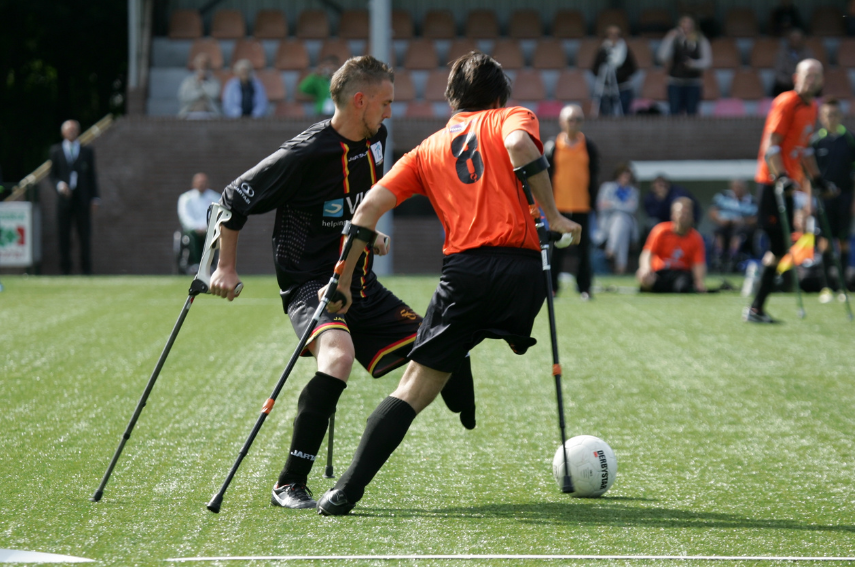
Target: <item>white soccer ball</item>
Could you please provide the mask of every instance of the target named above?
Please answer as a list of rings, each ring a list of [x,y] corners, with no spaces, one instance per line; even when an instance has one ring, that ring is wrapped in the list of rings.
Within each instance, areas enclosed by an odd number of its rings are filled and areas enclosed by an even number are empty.
[[[574,497],[583,497],[592,498],[601,496],[613,485],[617,471],[617,462],[613,451],[607,443],[598,437],[587,435],[580,435],[567,440],[565,444],[568,464],[570,468],[570,477],[572,481],[574,491],[570,494]],[[555,454],[552,467],[554,478],[562,489],[565,472],[564,452],[560,445]]]

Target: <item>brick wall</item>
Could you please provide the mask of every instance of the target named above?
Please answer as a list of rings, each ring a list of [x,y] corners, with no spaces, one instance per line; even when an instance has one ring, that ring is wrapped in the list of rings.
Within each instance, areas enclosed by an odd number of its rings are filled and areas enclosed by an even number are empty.
[[[183,121],[162,118],[124,117],[93,143],[103,203],[93,222],[93,266],[96,274],[167,274],[172,272],[172,235],[179,226],[176,210],[177,197],[189,188],[192,175],[199,171],[207,172],[213,189],[217,191],[310,124],[308,120],[225,121]],[[602,155],[603,180],[607,178],[617,163],[629,160],[692,159],[753,159],[756,155],[763,123],[763,118],[720,119],[692,118],[629,117],[621,119],[589,120],[584,131],[598,144]],[[394,266],[397,273],[438,273],[441,263],[441,227],[435,218],[407,217],[395,224]],[[271,234],[274,214],[250,219],[240,236],[238,268],[240,273],[272,273]],[[43,223],[43,274],[59,273],[55,219],[56,193],[45,181],[40,188]],[[400,151],[411,148],[443,125],[441,120],[396,119],[393,138]],[[543,138],[557,134],[556,121],[542,122]]]

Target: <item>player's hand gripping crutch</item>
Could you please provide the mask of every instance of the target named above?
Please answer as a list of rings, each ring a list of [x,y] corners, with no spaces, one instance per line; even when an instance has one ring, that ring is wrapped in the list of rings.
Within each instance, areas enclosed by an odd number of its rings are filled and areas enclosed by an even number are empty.
[[[207,509],[215,513],[219,513],[224,495],[263,424],[273,407],[276,399],[281,391],[326,308],[329,303],[339,301],[346,302],[346,298],[337,288],[344,266],[345,262],[353,243],[353,239],[348,236],[343,247],[339,261],[336,265],[332,276],[324,294],[290,359],[285,369],[279,379],[272,393],[262,406],[261,412],[254,426],[240,451],[223,484],[219,491],[210,501],[207,505]],[[331,475],[331,452],[332,436],[329,440],[330,450],[328,465],[328,470]],[[351,223],[347,222],[342,234],[349,235]]]
[[[573,240],[572,234],[568,233],[561,235],[549,232],[546,227],[529,185],[528,178],[548,168],[548,162],[542,155],[539,159],[524,166],[514,169],[516,176],[520,179],[530,211],[535,223],[540,241],[543,270],[547,288],[546,292],[553,363],[552,372],[554,376],[557,400],[559,424],[565,468],[565,473],[562,484],[562,493],[573,493],[574,489],[569,473],[570,469],[567,459],[566,446],[566,431],[561,380],[562,373],[559,358],[555,318],[549,249],[551,241],[557,240],[556,247],[562,247],[569,246]]]
[[[842,267],[839,255],[834,247],[834,236],[831,231],[822,196],[818,195],[816,200],[817,202],[817,209],[822,225],[822,232],[826,237],[831,248],[831,254],[835,263],[838,275],[838,280],[841,292],[844,296],[845,307],[847,312],[848,321],[853,321],[853,314],[850,303],[848,291],[846,286],[845,277]]]
[[[219,246],[219,240],[222,224],[230,219],[233,214],[218,204],[212,204],[209,213],[208,227],[203,252],[198,271],[190,286],[188,296],[151,376],[130,420],[103,478],[98,488],[90,499],[93,503],[99,501],[129,437],[145,405],[174,342],[193,303],[195,297],[201,293],[208,293],[210,285],[210,269],[215,253]],[[235,296],[239,294],[243,286],[241,282],[235,288]]]
[[[786,207],[785,192],[793,189],[793,182],[787,176],[781,176],[775,181],[774,192],[782,228],[785,246],[785,254],[791,252],[792,242],[790,225]],[[806,314],[803,306],[798,271],[793,264],[793,276],[796,290],[797,314],[800,319],[804,319]]]

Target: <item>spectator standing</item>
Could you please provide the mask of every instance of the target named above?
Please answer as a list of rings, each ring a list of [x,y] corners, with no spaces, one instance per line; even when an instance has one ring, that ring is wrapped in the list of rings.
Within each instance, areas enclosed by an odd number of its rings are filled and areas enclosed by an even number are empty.
[[[661,222],[668,222],[671,218],[671,208],[675,200],[681,197],[688,197],[693,202],[693,219],[695,223],[699,223],[701,216],[701,210],[699,202],[688,190],[681,186],[673,184],[664,174],[659,174],[651,183],[651,191],[644,196],[644,207],[650,228]]]
[[[250,116],[254,118],[266,116],[268,105],[266,92],[262,83],[254,74],[251,62],[245,58],[234,64],[234,71],[236,75],[226,83],[223,94],[223,111],[226,116],[233,118]]]
[[[600,188],[597,200],[597,215],[598,235],[597,242],[605,246],[605,256],[613,262],[615,273],[624,275],[627,267],[629,250],[632,242],[637,241],[638,237],[638,229],[635,216],[639,205],[639,191],[634,185],[634,178],[631,169],[625,165],[617,167],[614,176],[614,181],[603,183]]]
[[[791,29],[804,29],[805,26],[798,9],[791,0],[781,0],[780,4],[773,10],[770,16],[770,34],[776,36],[781,37],[788,33]]]
[[[220,200],[220,194],[210,189],[208,185],[208,178],[206,174],[201,172],[194,175],[192,179],[192,189],[179,196],[177,210],[183,234],[189,236],[189,252],[188,265],[193,266],[198,264],[201,258],[207,230],[207,214],[209,206]]]
[[[578,245],[578,264],[576,272],[576,285],[582,299],[587,300],[591,298],[592,272],[590,254],[590,211],[596,202],[599,167],[599,155],[596,146],[582,131],[584,112],[580,106],[574,104],[563,107],[559,116],[559,124],[561,131],[556,138],[547,141],[544,147],[544,154],[551,165],[550,170],[554,198],[557,208],[563,216],[579,224],[582,228],[581,240]],[[553,289],[556,294],[559,290],[559,273],[569,248],[561,248],[553,247],[552,270]]]
[[[678,115],[684,112],[689,115],[697,114],[702,92],[702,75],[704,70],[710,67],[712,60],[710,43],[696,27],[694,20],[691,16],[682,16],[679,21],[678,26],[667,33],[660,44],[657,54],[660,61],[668,70],[668,95],[670,114]]]
[[[50,176],[51,182],[57,191],[57,215],[60,259],[60,267],[63,274],[69,275],[72,269],[71,250],[71,236],[72,224],[76,228],[82,274],[92,275],[91,248],[91,219],[100,202],[95,167],[94,149],[80,145],[78,138],[80,131],[80,124],[75,120],[67,120],[61,126],[62,142],[51,147],[50,152],[51,165]]]
[[[774,67],[775,77],[773,88],[773,96],[775,97],[784,92],[792,90],[794,87],[793,77],[798,63],[806,59],[814,57],[812,50],[805,45],[804,34],[800,29],[793,29],[788,32],[786,41],[781,46],[777,54]]]
[[[715,226],[714,232],[715,246],[713,265],[725,273],[731,272],[738,263],[740,251],[745,243],[751,241],[757,221],[757,205],[752,195],[748,192],[746,182],[741,179],[734,179],[730,181],[729,189],[714,196],[709,215]]]
[[[332,75],[340,66],[340,62],[337,56],[333,55],[329,55],[322,60],[315,72],[308,75],[299,83],[298,88],[299,91],[312,97],[315,103],[315,112],[319,115],[333,115],[335,108],[334,104],[329,94],[329,88]]]
[[[637,65],[633,54],[621,35],[621,28],[615,25],[607,26],[605,39],[597,51],[592,67],[592,71],[597,78],[597,85],[605,85],[612,72],[617,84],[622,114],[628,116],[633,98],[633,86],[631,82],[632,75],[637,71]],[[600,100],[600,115],[606,115],[617,114],[616,109],[612,107],[614,103],[613,98],[603,97]]]
[[[704,241],[698,231],[693,228],[692,203],[690,199],[682,197],[674,201],[672,208],[672,220],[655,226],[646,240],[639,262],[639,268],[636,275],[642,291],[662,293],[677,293],[706,292],[704,281],[706,273]]]
[[[847,271],[850,232],[853,215],[853,174],[855,174],[855,137],[841,122],[843,115],[839,100],[829,97],[819,108],[819,120],[822,127],[811,139],[811,143],[819,170],[823,178],[835,184],[841,192],[837,195],[823,200],[830,227],[831,234],[825,236],[830,239],[837,239],[840,250],[841,263],[844,273],[839,276],[844,278]],[[827,266],[833,266],[832,250],[829,246],[824,252],[823,263]]]
[[[181,104],[179,116],[188,119],[203,119],[218,116],[220,112],[217,102],[220,94],[220,82],[210,73],[210,56],[205,53],[199,53],[194,59],[194,73],[183,80],[179,88],[178,97]]]

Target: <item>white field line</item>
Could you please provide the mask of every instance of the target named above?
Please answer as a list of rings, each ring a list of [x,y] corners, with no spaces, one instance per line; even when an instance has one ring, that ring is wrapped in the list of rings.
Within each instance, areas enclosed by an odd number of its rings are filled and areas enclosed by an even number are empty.
[[[722,561],[843,561],[854,562],[855,557],[793,556],[747,556],[687,555],[532,555],[498,554],[471,555],[467,554],[451,555],[329,555],[255,556],[195,557],[183,558],[171,558],[164,560],[172,562],[209,561],[240,561],[263,560],[289,561],[338,560],[344,561],[361,560],[487,560],[491,559],[502,560],[675,560]]]

